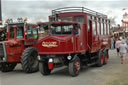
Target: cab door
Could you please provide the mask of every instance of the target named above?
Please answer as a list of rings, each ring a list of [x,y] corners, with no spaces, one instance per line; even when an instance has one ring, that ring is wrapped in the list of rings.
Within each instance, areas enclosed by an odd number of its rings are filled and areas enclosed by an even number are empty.
[[[97,28],[97,23],[95,19],[95,17],[92,21],[92,50],[90,51],[95,52],[99,49],[97,49],[99,45],[98,46],[98,41]]]
[[[90,52],[95,52],[97,50],[98,42],[97,28],[97,26],[95,18],[92,16],[90,16],[92,17],[88,16],[88,48]]]
[[[38,28],[37,27],[27,26],[26,25],[26,30],[25,37],[26,35],[25,45],[33,45],[37,44],[38,34]]]
[[[74,48],[75,52],[78,52],[79,50],[79,34],[78,30],[79,30],[78,24],[75,24],[74,27]]]
[[[20,57],[22,53],[24,47],[23,46],[24,35],[23,26],[18,26],[14,25],[16,26],[11,26],[9,27],[10,31],[9,35],[10,37],[9,42],[10,40],[10,48],[9,52],[10,50],[9,55],[12,56],[14,57],[8,57],[8,61],[9,60],[16,62],[19,62],[20,61]]]

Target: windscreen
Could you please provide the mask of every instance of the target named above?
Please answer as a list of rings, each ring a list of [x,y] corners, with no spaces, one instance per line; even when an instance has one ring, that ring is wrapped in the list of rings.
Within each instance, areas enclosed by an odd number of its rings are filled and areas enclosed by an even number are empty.
[[[17,39],[21,39],[24,38],[24,26],[22,25],[17,25],[16,33],[16,37]]]
[[[68,34],[72,34],[73,25],[71,24],[52,24],[51,27],[51,31],[53,35],[61,35]]]
[[[46,32],[44,31],[48,30],[48,25],[46,24],[41,24],[39,27],[39,32]]]

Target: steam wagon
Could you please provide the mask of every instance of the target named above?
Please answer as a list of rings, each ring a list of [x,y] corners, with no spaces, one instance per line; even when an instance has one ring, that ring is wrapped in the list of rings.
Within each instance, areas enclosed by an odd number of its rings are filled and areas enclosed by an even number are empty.
[[[21,18],[16,19],[19,20],[15,22],[14,23],[12,19],[7,19],[6,21],[6,25],[4,31],[5,29],[4,33],[5,39],[4,38],[1,42],[0,40],[0,70],[3,72],[8,72],[13,70],[17,64],[17,63],[21,63],[22,67],[24,72],[29,73],[35,72],[38,71],[38,60],[37,58],[38,54],[37,47],[38,31],[38,25],[25,22],[27,21],[27,18],[24,19],[24,20]]]
[[[83,64],[84,65],[90,65],[94,64],[100,67],[106,64],[108,64],[107,63],[109,56],[108,51],[109,53],[110,38],[109,33],[110,25],[110,21],[107,17],[107,15],[82,7],[64,7],[66,8],[61,8],[53,10],[52,9],[52,14],[53,15],[49,16],[50,23],[49,21],[49,35],[38,39],[38,49],[39,57],[38,55],[39,64],[39,68],[40,72],[44,75],[49,75],[54,68],[62,66],[68,66],[68,70],[70,75],[73,76],[73,77],[78,75]]]

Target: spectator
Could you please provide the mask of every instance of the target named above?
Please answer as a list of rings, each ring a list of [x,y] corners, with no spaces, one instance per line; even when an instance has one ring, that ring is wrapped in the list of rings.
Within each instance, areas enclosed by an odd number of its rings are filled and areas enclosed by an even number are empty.
[[[111,49],[114,49],[114,37],[112,37],[111,40]]]
[[[116,42],[115,46],[117,51],[117,56],[119,56],[119,47],[121,43],[121,40],[119,38]]]
[[[120,51],[121,60],[121,64],[124,64],[125,57],[128,49],[127,44],[126,45],[125,41],[122,40],[122,41],[119,47]]]
[[[128,46],[128,36],[126,39],[126,43]]]

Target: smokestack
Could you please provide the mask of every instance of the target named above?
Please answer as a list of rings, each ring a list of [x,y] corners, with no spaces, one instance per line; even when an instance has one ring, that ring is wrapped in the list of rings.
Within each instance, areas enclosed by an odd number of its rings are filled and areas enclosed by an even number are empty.
[[[1,4],[1,0],[0,0],[0,25],[2,25],[2,9],[1,8],[2,8]]]

